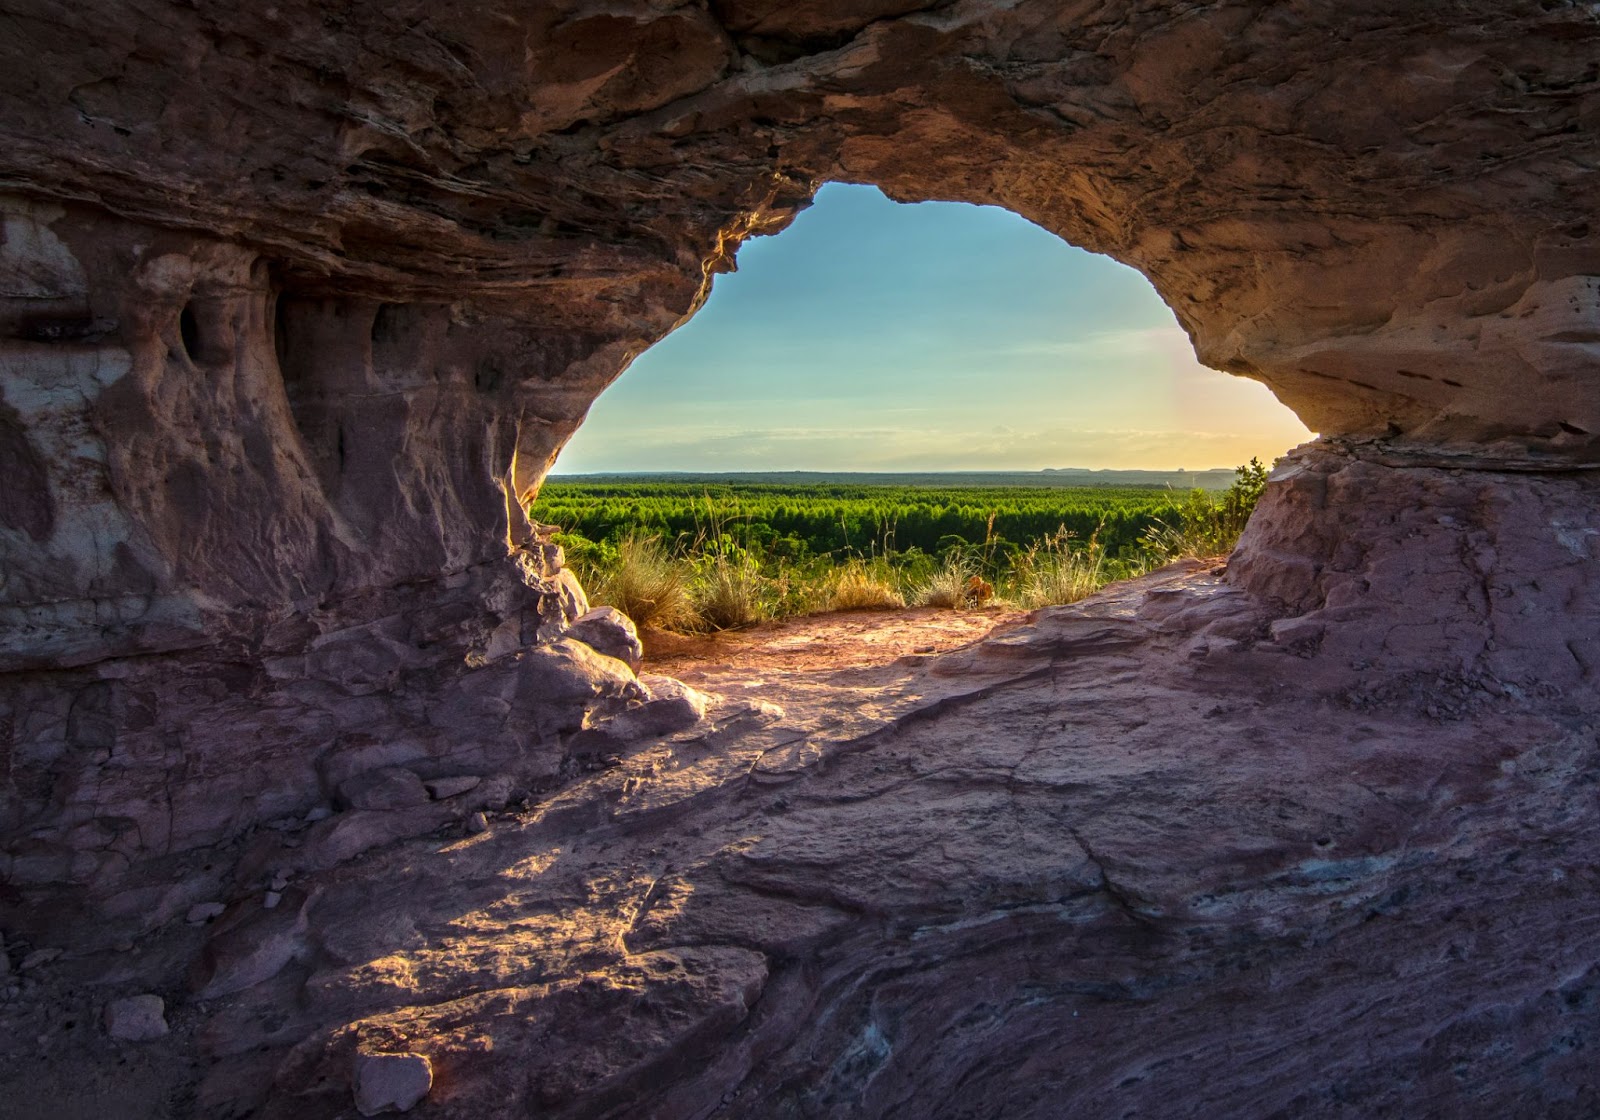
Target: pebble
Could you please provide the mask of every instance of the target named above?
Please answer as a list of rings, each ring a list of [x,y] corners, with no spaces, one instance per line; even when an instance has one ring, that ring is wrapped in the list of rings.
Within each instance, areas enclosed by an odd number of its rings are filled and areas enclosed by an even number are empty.
[[[486,815],[481,811],[476,811],[467,818],[466,825],[467,831],[472,834],[480,834],[486,831],[489,827]]]
[[[114,1001],[107,1005],[104,1012],[104,1022],[107,1033],[111,1038],[126,1041],[150,1041],[168,1035],[169,1028],[164,1016],[164,1002],[159,996],[147,993]]]
[[[357,1110],[364,1116],[371,1116],[390,1111],[407,1112],[426,1096],[432,1085],[431,1061],[423,1054],[409,1053],[357,1053],[352,1078]]]
[[[190,907],[186,914],[186,921],[192,925],[199,925],[209,922],[224,913],[226,906],[222,903],[213,901],[196,904]]]
[[[281,891],[273,890],[265,893],[263,900],[263,908],[268,910],[275,909],[281,901],[282,897]]]
[[[286,872],[279,870],[273,877],[270,884],[270,889],[274,891],[281,891],[288,885],[289,877]]]
[[[304,818],[306,823],[315,823],[326,819],[332,815],[332,810],[326,806],[317,806],[308,811]]]

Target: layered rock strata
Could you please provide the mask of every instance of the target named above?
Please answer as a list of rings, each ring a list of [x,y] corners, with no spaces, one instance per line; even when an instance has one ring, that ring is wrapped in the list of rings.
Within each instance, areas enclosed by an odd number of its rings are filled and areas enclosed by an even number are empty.
[[[1588,790],[1600,776],[1592,682],[1527,679],[1540,636],[1506,625],[1489,655],[1416,670],[1415,617],[1393,617],[1383,588],[1402,566],[1381,555],[1345,573],[1371,582],[1376,623],[1342,622],[1373,639],[1359,650],[1307,637],[1337,602],[1295,618],[1195,563],[1033,618],[957,651],[850,670],[815,668],[775,685],[759,667],[708,666],[696,682],[723,695],[694,721],[637,730],[606,764],[525,807],[494,810],[480,835],[455,826],[319,868],[303,831],[280,836],[259,878],[232,880],[229,910],[209,926],[170,925],[120,952],[72,954],[25,973],[26,995],[4,1007],[7,1100],[56,1106],[128,1083],[150,1115],[334,1117],[367,1098],[370,1068],[401,1059],[429,1072],[416,1116],[1267,1116],[1586,1116],[1600,1103],[1589,1062],[1600,983],[1593,854],[1600,820]],[[140,1045],[146,1076],[127,1083],[106,1040],[73,1024],[124,991],[166,992],[172,1035]],[[1593,571],[1593,561],[1565,561],[1557,526],[1540,579]],[[1459,526],[1458,543],[1475,542],[1494,510]],[[1302,497],[1289,479],[1272,498],[1279,509]],[[1523,652],[1507,674],[1491,654]]]
[[[0,449],[9,482],[0,498],[0,663],[9,771],[20,776],[0,815],[9,875],[109,898],[140,863],[190,850],[313,799],[312,761],[347,733],[345,718],[313,715],[331,645],[356,640],[364,667],[335,691],[356,724],[401,677],[442,677],[533,639],[517,552],[532,539],[521,506],[596,394],[641,350],[693,310],[746,236],[780,229],[824,178],[877,182],[896,196],[997,203],[1146,272],[1212,364],[1265,381],[1318,431],[1485,468],[1586,466],[1594,456],[1600,253],[1595,213],[1600,26],[1585,5],[1468,2],[1403,13],[1375,1],[1328,10],[1234,0],[1175,11],[1167,4],[987,3],[565,5],[203,11],[155,0],[120,6],[27,2],[6,13],[0,269]],[[265,755],[299,760],[223,777],[214,761],[234,748],[223,726],[246,727]],[[130,807],[187,797],[233,807],[196,818]],[[201,693],[250,708],[219,723],[180,699]]]
[[[0,761],[0,925],[26,991],[11,1040],[50,1039],[50,999],[98,977],[118,997],[161,997],[172,1029],[144,1084],[171,1114],[333,1115],[350,1107],[352,1069],[393,1066],[439,1116],[505,1104],[571,1115],[1053,1114],[1074,1108],[1172,1113],[1173,1089],[1215,1072],[1187,1113],[1588,1114],[1597,1106],[1580,1062],[1592,1000],[1591,783],[1600,304],[1600,25],[1589,3],[1049,2],[357,4],[325,9],[22,0],[0,16]],[[877,183],[898,198],[997,203],[1147,274],[1211,365],[1263,381],[1327,439],[1283,467],[1225,576],[1175,575],[907,675],[850,722],[775,711],[640,675],[636,640],[586,606],[522,507],[600,389],[697,306],[747,236],[779,230],[827,178]],[[88,1092],[70,1078],[11,1078],[10,1094]]]

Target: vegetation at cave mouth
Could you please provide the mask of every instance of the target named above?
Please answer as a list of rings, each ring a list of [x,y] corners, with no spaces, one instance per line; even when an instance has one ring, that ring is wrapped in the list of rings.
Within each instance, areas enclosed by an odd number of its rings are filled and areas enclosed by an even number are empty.
[[[673,629],[728,629],[767,619],[851,607],[1016,605],[1030,608],[1075,601],[1113,580],[1134,577],[1181,556],[1220,555],[1230,551],[1265,485],[1267,468],[1256,460],[1238,469],[1226,491],[1155,486],[986,485],[986,476],[894,476],[883,482],[831,476],[613,476],[548,480],[528,512],[534,520],[557,527],[568,558],[596,602],[616,606],[641,624]]]

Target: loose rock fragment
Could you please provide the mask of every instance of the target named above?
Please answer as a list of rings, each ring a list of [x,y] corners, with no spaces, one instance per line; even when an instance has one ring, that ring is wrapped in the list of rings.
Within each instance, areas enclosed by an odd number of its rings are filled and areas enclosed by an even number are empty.
[[[164,1016],[164,1002],[161,997],[148,993],[113,1001],[105,1006],[104,1023],[107,1033],[111,1038],[123,1041],[149,1041],[166,1036],[170,1031]]]
[[[643,648],[632,620],[613,607],[603,606],[592,609],[576,620],[567,632],[567,636],[582,642],[598,652],[624,662],[636,673],[641,669],[643,655]]]
[[[358,1053],[355,1059],[353,1077],[356,1107],[364,1117],[390,1112],[407,1112],[423,1099],[431,1089],[433,1076],[430,1060],[424,1054],[408,1053]]]
[[[458,775],[430,780],[424,783],[426,790],[434,800],[444,800],[476,788],[482,781],[481,777],[474,775]]]

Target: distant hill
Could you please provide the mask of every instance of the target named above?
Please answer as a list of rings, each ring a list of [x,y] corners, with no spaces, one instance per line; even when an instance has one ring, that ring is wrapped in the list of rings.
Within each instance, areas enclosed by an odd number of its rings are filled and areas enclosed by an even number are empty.
[[[1225,490],[1234,482],[1235,472],[1226,468],[1197,471],[1124,470],[1095,470],[1080,468],[1055,468],[1032,472],[825,472],[803,471],[760,472],[616,472],[550,475],[553,481],[610,481],[643,479],[692,484],[718,484],[819,485],[965,487],[1074,488],[1084,487]]]

